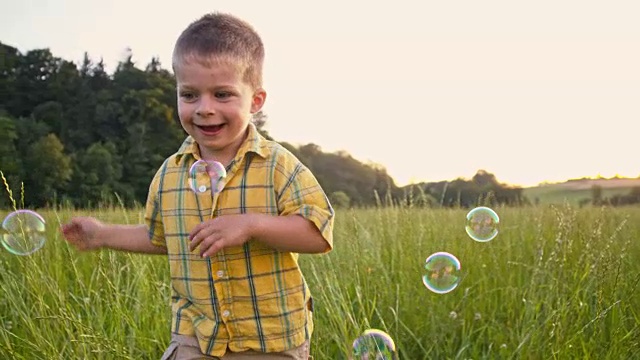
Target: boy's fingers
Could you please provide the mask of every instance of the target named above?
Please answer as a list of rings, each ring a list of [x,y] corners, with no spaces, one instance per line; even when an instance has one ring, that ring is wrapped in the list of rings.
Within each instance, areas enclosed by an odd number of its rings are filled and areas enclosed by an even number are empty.
[[[203,258],[206,257],[210,257],[214,255],[223,248],[223,241],[220,239],[216,240],[214,239],[211,244],[212,245],[208,246],[205,250],[201,249],[201,255]]]
[[[200,256],[203,257],[204,257],[204,255],[208,249],[209,248],[206,244],[202,244],[201,248],[200,249]]]
[[[192,251],[199,245],[202,240],[203,239],[195,238],[193,239],[192,239],[189,245],[190,252],[191,251]]]
[[[75,226],[75,223],[69,223],[61,226],[61,228],[62,232],[66,234],[70,232]]]
[[[204,222],[203,222],[201,223],[200,223],[193,228],[189,235],[189,240],[193,240],[196,235],[204,228]]]
[[[200,244],[200,248],[199,253],[201,257],[204,257],[204,255],[209,249],[212,245],[213,244],[209,241],[202,241],[207,239],[203,239],[199,241]],[[194,248],[195,250],[195,245]]]
[[[213,226],[209,225],[210,226],[204,226],[202,222],[201,224],[197,225],[194,229],[189,237],[190,243],[190,250],[193,251],[203,240],[212,235],[215,234],[216,230]]]
[[[213,230],[206,228],[204,228],[193,235],[190,242],[190,251],[192,251],[200,244],[209,236],[213,233]]]
[[[200,244],[201,244],[204,239],[208,236],[208,232],[206,228],[196,231],[194,231],[192,236],[190,236],[190,243],[189,248],[190,246],[190,251],[192,251]]]
[[[192,240],[200,233],[204,231],[208,231],[208,233],[212,233],[215,228],[215,226],[216,222],[212,219],[211,219],[200,223],[195,226],[191,231],[189,235],[189,240]]]

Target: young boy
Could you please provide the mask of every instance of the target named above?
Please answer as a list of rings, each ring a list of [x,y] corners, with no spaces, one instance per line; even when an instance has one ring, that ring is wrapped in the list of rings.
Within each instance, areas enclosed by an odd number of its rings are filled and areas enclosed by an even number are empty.
[[[177,82],[179,119],[188,136],[177,152],[164,161],[150,184],[144,226],[105,224],[93,218],[80,217],[63,226],[62,231],[66,239],[80,250],[104,248],[151,254],[167,254],[171,273],[172,339],[162,359],[308,359],[313,323],[312,318],[313,304],[309,289],[298,265],[298,253],[325,253],[333,249],[334,212],[325,194],[310,171],[283,147],[262,137],[250,120],[266,101],[266,92],[262,87],[263,45],[259,35],[245,22],[228,14],[207,14],[188,26],[177,40],[173,55],[173,67]],[[227,175],[220,191],[196,193],[189,187],[189,168],[199,159],[219,162],[226,167]]]

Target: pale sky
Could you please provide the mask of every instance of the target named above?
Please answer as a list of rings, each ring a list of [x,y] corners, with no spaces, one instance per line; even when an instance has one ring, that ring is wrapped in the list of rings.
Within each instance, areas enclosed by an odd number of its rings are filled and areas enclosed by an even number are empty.
[[[304,144],[312,141],[326,151],[346,150],[359,160],[383,164],[399,186],[421,181],[436,181],[473,176],[479,168],[494,173],[500,181],[524,186],[585,176],[640,176],[640,1],[361,1],[206,1],[168,2],[141,0],[55,0],[3,1],[0,17],[0,41],[24,51],[49,47],[55,56],[79,63],[86,50],[95,61],[103,57],[111,73],[127,47],[133,50],[133,61],[143,69],[155,55],[168,70],[172,47],[180,32],[192,21],[210,11],[230,12],[253,24],[266,45],[265,84],[268,96],[264,111],[269,117],[268,131],[278,140]]]

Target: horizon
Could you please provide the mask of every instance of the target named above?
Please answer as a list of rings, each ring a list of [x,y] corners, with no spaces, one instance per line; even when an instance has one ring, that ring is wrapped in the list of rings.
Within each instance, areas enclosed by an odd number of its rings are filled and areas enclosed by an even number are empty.
[[[55,56],[78,64],[86,51],[96,63],[102,56],[110,74],[130,46],[137,68],[143,68],[156,55],[167,71],[173,43],[184,27],[206,12],[217,10],[231,13],[251,23],[262,37],[266,48],[265,85],[268,95],[264,111],[268,118],[265,128],[275,139],[295,144],[315,143],[325,152],[345,151],[361,162],[382,164],[398,186],[471,177],[481,168],[493,174],[502,183],[525,187],[586,177],[639,177],[640,161],[634,148],[634,132],[628,128],[640,117],[640,109],[636,106],[640,93],[640,48],[640,24],[635,20],[640,4],[629,1],[601,5],[572,1],[562,2],[542,1],[532,5],[498,1],[458,4],[372,4],[363,2],[310,4],[286,3],[288,12],[297,16],[282,15],[274,5],[241,1],[212,8],[204,1],[194,1],[188,9],[158,7],[156,3],[116,1],[91,5],[75,0],[37,0],[31,3],[11,3],[0,17],[0,41],[25,52],[48,47]]]

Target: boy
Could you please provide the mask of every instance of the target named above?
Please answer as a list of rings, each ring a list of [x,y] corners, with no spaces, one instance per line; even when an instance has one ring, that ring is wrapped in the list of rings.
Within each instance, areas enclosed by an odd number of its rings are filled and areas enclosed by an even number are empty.
[[[144,225],[129,226],[104,224],[93,218],[76,218],[62,228],[65,239],[81,250],[104,248],[143,253],[168,255],[172,287],[172,339],[162,359],[308,359],[309,343],[313,327],[311,294],[297,264],[298,253],[326,253],[332,249],[334,212],[323,191],[310,171],[283,147],[262,137],[250,119],[265,103],[266,93],[262,86],[263,45],[259,36],[247,23],[229,14],[207,14],[188,26],[176,41],[172,60],[177,83],[179,119],[188,136],[177,152],[164,161],[150,184]],[[220,192],[194,193],[188,183],[190,165],[199,159],[219,162],[226,167],[227,174]]]

